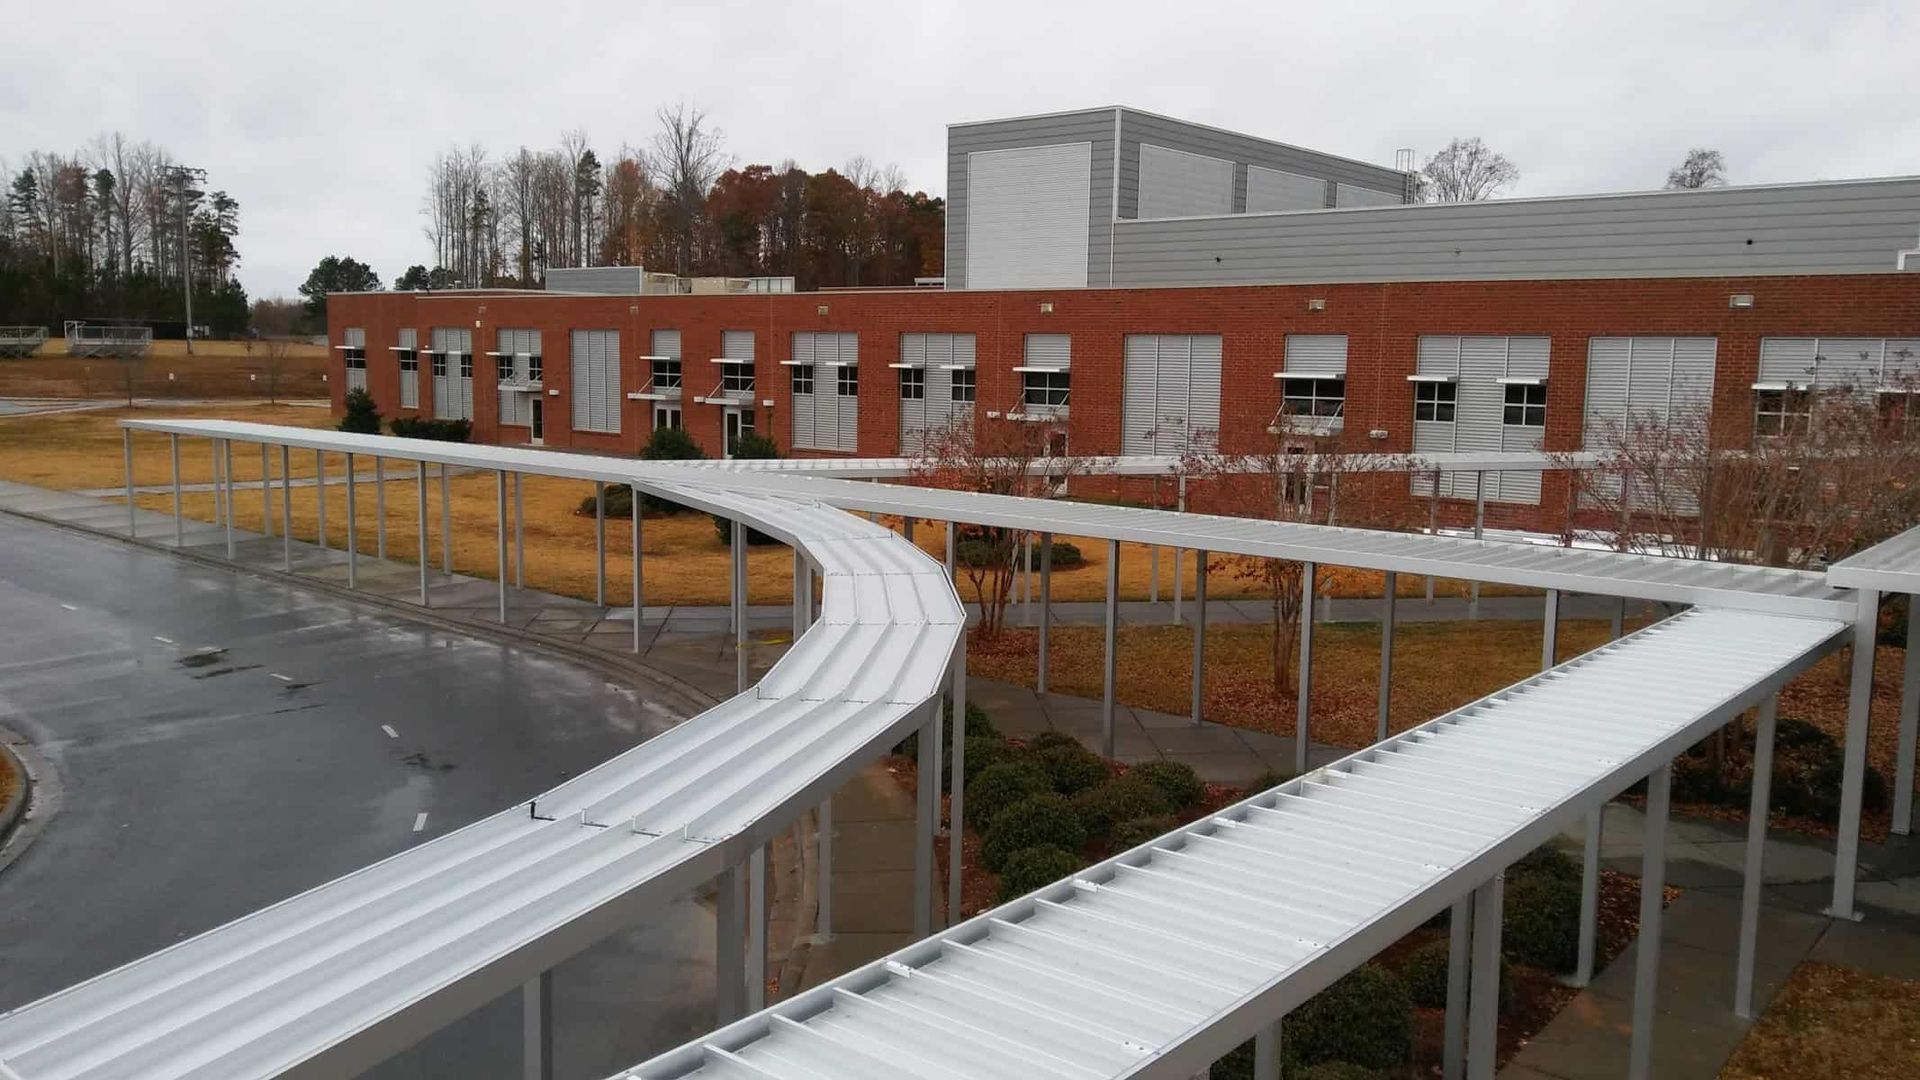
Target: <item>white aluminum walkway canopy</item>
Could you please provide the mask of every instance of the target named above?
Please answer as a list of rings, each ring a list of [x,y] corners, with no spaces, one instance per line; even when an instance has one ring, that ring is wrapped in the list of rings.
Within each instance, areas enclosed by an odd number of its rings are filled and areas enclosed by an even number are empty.
[[[1554,454],[1516,450],[1512,451],[1449,451],[1406,454],[1355,454],[1339,456],[1340,471],[1379,471],[1429,474],[1509,471],[1536,472],[1595,467],[1602,456],[1589,450]],[[869,479],[906,478],[926,471],[928,460],[909,456],[872,458],[829,456],[770,459],[712,459],[678,464],[731,472],[768,472]],[[1171,455],[1123,455],[1115,456],[1061,459],[1038,458],[1034,463],[1035,471],[1043,471],[1051,464],[1073,462],[1080,473],[1127,476],[1174,476],[1181,470],[1182,458]],[[1312,471],[1318,459],[1312,455],[1301,455],[1297,464]]]
[[[468,468],[496,469],[620,484],[656,482],[814,501],[837,508],[1243,555],[1604,595],[1820,617],[1852,619],[1856,606],[1852,593],[1829,584],[1820,573],[1575,548],[1554,548],[1466,538],[1225,517],[1130,507],[1028,498],[741,469],[521,448],[432,442],[228,421],[123,421],[129,429],[269,443],[337,453],[379,454]]]
[[[601,476],[746,522],[804,551],[822,575],[823,611],[758,685],[530,801],[0,1017],[0,1076],[10,1080],[82,1080],[349,1075],[362,1071],[734,865],[913,729],[944,684],[965,615],[943,567],[887,529],[806,500],[671,484],[603,469]],[[297,428],[140,422],[140,429],[280,443]],[[351,435],[345,449],[416,460],[431,444],[414,440]],[[563,454],[515,462],[525,473],[550,473]],[[485,454],[455,453],[450,463],[490,467]]]
[[[631,1080],[707,1077],[741,1080],[895,1080],[1190,1077],[1534,848],[1769,694],[1838,643],[1847,626],[1837,621],[1696,608],[1007,904],[620,1075]]]
[[[1881,543],[1831,565],[1827,571],[1827,580],[1838,587],[1859,589],[1873,589],[1885,593],[1920,594],[1920,526],[1906,531]]]

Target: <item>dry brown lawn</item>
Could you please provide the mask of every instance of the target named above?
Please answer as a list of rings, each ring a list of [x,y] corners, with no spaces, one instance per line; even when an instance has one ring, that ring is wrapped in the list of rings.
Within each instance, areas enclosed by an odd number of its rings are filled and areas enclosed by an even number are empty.
[[[196,341],[192,357],[186,354],[184,341],[154,342],[147,357],[133,363],[135,396],[162,398],[263,398],[267,396],[264,345],[239,341]],[[0,396],[66,398],[125,398],[127,374],[122,361],[107,358],[69,358],[63,340],[50,340],[38,356],[17,360],[0,360]],[[321,376],[326,370],[327,347],[302,344],[293,346],[282,369],[277,396],[285,398],[325,398],[329,391]]]
[[[289,406],[239,405],[119,409],[0,418],[0,479],[65,490],[81,490],[115,487],[124,484],[121,418],[233,419],[311,428],[333,426],[335,421],[325,409]],[[170,483],[168,439],[161,434],[135,434],[135,481],[140,486]],[[188,484],[210,481],[213,457],[206,440],[181,440],[182,479]],[[235,446],[235,480],[260,477],[258,449]],[[294,454],[294,475],[312,475],[312,454]]]
[[[1815,1077],[1857,1080],[1907,1080],[1920,1075],[1920,982],[1883,977],[1812,962],[1801,964],[1719,1074],[1722,1080],[1784,1080]]]

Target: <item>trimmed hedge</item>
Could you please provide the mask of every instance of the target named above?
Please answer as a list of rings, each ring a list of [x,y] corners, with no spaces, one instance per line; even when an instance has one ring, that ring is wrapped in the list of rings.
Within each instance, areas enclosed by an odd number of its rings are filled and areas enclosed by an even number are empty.
[[[1049,745],[1028,755],[1047,773],[1055,791],[1070,796],[1105,782],[1112,774],[1103,758],[1074,742],[1069,745]]]
[[[1045,793],[1020,800],[996,813],[986,831],[981,850],[982,861],[991,871],[1000,872],[1012,854],[1023,849],[1043,845],[1051,845],[1071,852],[1079,850],[1086,841],[1086,832],[1079,817],[1067,799],[1055,793]]]
[[[1001,561],[995,555],[1017,559],[1020,553],[1010,538],[997,542],[976,536],[962,539],[955,545],[955,560],[958,565],[973,567],[990,567]],[[1086,560],[1083,552],[1073,543],[1057,540],[1052,543],[1052,568],[1057,569],[1073,569],[1085,565]],[[1033,565],[1037,573],[1041,560],[1041,547],[1037,539],[1031,544]]]
[[[1843,764],[1843,749],[1835,738],[1807,721],[1782,717],[1776,729],[1774,770],[1770,792],[1774,809],[1793,815],[1830,823],[1837,821]],[[1753,724],[1744,721],[1728,728],[1719,742],[1725,753],[1717,768],[1711,750],[1715,737],[1710,737],[1674,760],[1673,793],[1675,800],[1746,808],[1751,800]],[[1891,790],[1883,774],[1870,766],[1865,773],[1863,789],[1864,808],[1870,813],[1886,807]]]
[[[1077,871],[1083,865],[1078,856],[1065,849],[1052,845],[1037,845],[1014,852],[1006,858],[1002,869],[998,900],[1004,903],[1032,892]]]
[[[1340,1061],[1376,1070],[1405,1066],[1412,1053],[1412,1007],[1406,982],[1377,964],[1369,963],[1348,974],[1289,1014],[1283,1027],[1282,1054],[1302,1067]]]
[[[468,442],[471,434],[471,422],[463,419],[446,419],[397,417],[389,421],[389,430],[393,436],[452,442]]]
[[[1093,835],[1107,835],[1121,822],[1164,815],[1174,808],[1163,791],[1148,780],[1129,775],[1113,779],[1073,796],[1072,805],[1086,831]]]
[[[656,428],[640,454],[641,459],[652,461],[701,460],[707,456],[698,442],[682,428]],[[677,514],[688,508],[673,501],[643,493],[641,499],[643,511],[665,514]]]
[[[1118,853],[1144,844],[1174,829],[1177,823],[1173,817],[1162,815],[1128,819],[1115,824],[1108,834],[1110,847],[1113,852]]]
[[[1371,1069],[1346,1061],[1330,1061],[1297,1070],[1291,1074],[1290,1080],[1379,1080],[1381,1075],[1378,1070]]]
[[[968,703],[966,719],[966,734],[969,741],[969,783],[975,771],[971,764],[971,740],[976,737],[990,737],[1001,742],[1007,756],[1016,752],[1013,747],[1007,746],[986,714],[976,705]],[[917,729],[894,748],[893,753],[909,757],[917,757],[918,741]],[[950,696],[943,699],[943,709],[950,710],[952,702]],[[946,775],[943,780],[950,778],[950,767],[945,769]]]
[[[1409,955],[1399,973],[1407,985],[1410,998],[1415,1005],[1430,1008],[1444,1008],[1446,1004],[1450,951],[1448,938],[1441,938],[1422,946]],[[1499,994],[1499,1006],[1502,1011],[1510,1010],[1514,1000],[1510,961],[1504,951],[1501,956],[1501,972]]]
[[[1508,878],[1504,889],[1502,941],[1506,954],[1515,961],[1558,973],[1571,971],[1577,963],[1578,940],[1581,899],[1579,883],[1544,873],[1524,873]]]
[[[369,391],[362,387],[355,387],[347,391],[344,398],[344,413],[336,428],[343,432],[379,435],[382,427],[381,417],[374,400]]]
[[[1182,762],[1164,761],[1152,761],[1133,766],[1126,775],[1152,783],[1164,793],[1174,809],[1183,809],[1196,805],[1204,798],[1205,788],[1192,767]]]
[[[1509,881],[1518,876],[1540,875],[1577,884],[1581,882],[1583,874],[1582,867],[1563,851],[1551,844],[1536,849],[1520,859],[1506,872]]]
[[[1051,784],[1044,771],[1036,764],[1028,760],[1016,758],[994,764],[982,770],[966,784],[965,815],[968,823],[983,835],[1001,811],[1019,802],[1037,795],[1051,793]]]

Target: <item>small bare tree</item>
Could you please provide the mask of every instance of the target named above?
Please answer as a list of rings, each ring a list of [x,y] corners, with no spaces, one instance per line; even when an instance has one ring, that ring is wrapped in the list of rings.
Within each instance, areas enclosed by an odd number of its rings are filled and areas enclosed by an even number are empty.
[[[1409,527],[1410,504],[1403,499],[1339,499],[1342,477],[1350,477],[1349,489],[1365,478],[1385,479],[1415,469],[1415,461],[1395,455],[1338,453],[1334,437],[1325,435],[1306,440],[1278,434],[1267,447],[1252,453],[1224,453],[1213,450],[1195,450],[1183,455],[1178,470],[1188,478],[1190,493],[1198,484],[1208,511],[1230,516],[1303,524],[1340,524],[1397,529]],[[1305,564],[1299,561],[1251,556],[1229,556],[1217,563],[1239,579],[1255,583],[1269,591],[1273,636],[1271,647],[1273,693],[1280,699],[1298,694],[1294,657],[1301,618]]]
[[[1046,498],[1060,492],[1073,475],[1098,471],[1098,460],[1067,457],[1065,418],[964,420],[926,433],[923,454],[912,470],[914,484],[991,494]],[[959,561],[981,610],[980,633],[989,639],[1003,632],[1020,552],[1022,530],[996,526],[973,526],[963,529],[960,542],[970,546],[968,557]]]
[[[1717,150],[1705,148],[1692,148],[1680,166],[1669,171],[1665,187],[1670,190],[1691,190],[1725,185],[1726,164],[1723,155]]]
[[[663,202],[677,256],[676,272],[685,277],[693,263],[695,235],[709,194],[724,167],[723,133],[706,125],[705,113],[683,102],[673,107],[662,107],[656,115],[661,129],[654,135],[643,157],[647,170],[664,189]]]
[[[1511,161],[1489,148],[1478,136],[1470,138],[1455,138],[1443,149],[1428,159],[1420,173],[1422,194],[1428,201],[1439,202],[1479,201],[1489,199],[1519,181],[1520,171]]]
[[[280,384],[286,370],[291,350],[290,343],[283,339],[266,339],[262,344],[262,373],[266,383],[266,388],[269,404],[277,404],[277,397]]]

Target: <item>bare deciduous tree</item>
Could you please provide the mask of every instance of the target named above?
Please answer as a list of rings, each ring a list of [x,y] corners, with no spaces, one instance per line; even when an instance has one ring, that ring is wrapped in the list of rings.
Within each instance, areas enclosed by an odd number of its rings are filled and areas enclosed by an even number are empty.
[[[644,158],[648,170],[663,189],[663,202],[672,244],[676,253],[676,273],[687,276],[693,264],[696,233],[705,209],[707,196],[724,167],[723,134],[717,129],[707,127],[705,113],[682,102],[675,106],[661,108],[657,115],[661,129],[653,136]]]
[[[927,432],[921,459],[912,470],[915,484],[992,494],[1046,498],[1061,490],[1073,475],[1099,469],[1095,460],[1063,457],[1066,429],[1064,420],[1029,421],[1001,419],[957,422],[945,428]],[[959,561],[981,611],[979,631],[983,637],[993,638],[1003,631],[1024,532],[1007,527],[963,527],[960,542],[970,545],[971,556]]]
[[[287,368],[291,350],[290,342],[284,339],[270,338],[261,342],[262,373],[264,378],[269,404],[277,404],[278,390]]]
[[[1726,184],[1726,165],[1723,155],[1717,150],[1706,148],[1693,148],[1688,153],[1683,163],[1668,173],[1666,188],[1670,190],[1686,190],[1722,186]]]
[[[1513,163],[1488,147],[1478,136],[1466,139],[1455,138],[1443,149],[1428,159],[1421,172],[1422,193],[1428,201],[1441,202],[1479,201],[1489,199],[1518,181],[1520,173]]]

